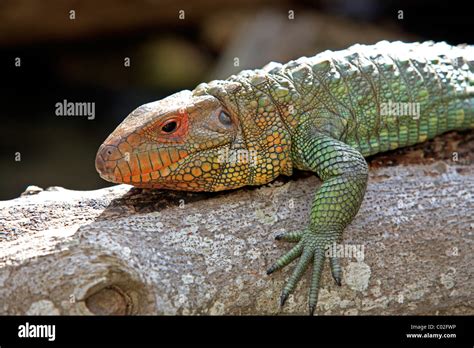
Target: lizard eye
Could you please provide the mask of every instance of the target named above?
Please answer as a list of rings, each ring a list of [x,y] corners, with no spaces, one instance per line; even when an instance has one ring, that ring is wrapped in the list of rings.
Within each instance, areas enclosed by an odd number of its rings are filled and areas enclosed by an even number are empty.
[[[225,126],[228,127],[232,125],[232,121],[230,117],[225,111],[221,111],[218,118],[221,123]]]
[[[164,133],[169,134],[173,133],[178,127],[178,123],[176,120],[172,119],[167,121],[166,122],[161,128],[161,131]]]

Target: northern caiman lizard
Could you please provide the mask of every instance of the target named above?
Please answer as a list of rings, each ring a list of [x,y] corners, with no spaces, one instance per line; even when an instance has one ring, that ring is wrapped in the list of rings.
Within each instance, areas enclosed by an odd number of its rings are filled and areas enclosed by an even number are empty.
[[[311,57],[303,57],[285,64],[271,63],[261,69],[243,71],[225,80],[218,80],[198,85],[193,91],[185,90],[158,101],[140,106],[119,125],[98,150],[95,166],[103,179],[116,183],[127,183],[138,187],[194,191],[215,191],[233,189],[248,185],[264,185],[280,175],[291,175],[294,168],[314,172],[323,182],[322,186],[316,191],[307,228],[278,235],[277,239],[296,243],[293,248],[268,268],[268,275],[298,258],[297,264],[281,293],[282,306],[310,264],[312,268],[309,295],[309,312],[313,314],[317,301],[321,273],[328,246],[341,241],[344,229],[356,216],[364,196],[368,178],[368,167],[364,157],[425,141],[447,131],[474,128],[474,46],[451,46],[445,43],[408,43],[383,41],[373,45],[355,45],[343,51],[326,51]],[[328,256],[333,277],[340,286],[342,273],[339,258]]]

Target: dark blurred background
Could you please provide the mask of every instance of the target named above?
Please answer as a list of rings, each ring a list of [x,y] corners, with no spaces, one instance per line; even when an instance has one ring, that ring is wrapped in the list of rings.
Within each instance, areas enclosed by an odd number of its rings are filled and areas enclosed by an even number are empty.
[[[100,144],[128,113],[141,104],[157,100],[182,89],[192,89],[200,82],[226,77],[243,69],[260,67],[271,61],[285,62],[303,55],[310,56],[327,49],[343,49],[355,43],[374,43],[382,39],[412,41],[428,40],[445,41],[451,44],[473,43],[472,13],[464,4],[451,1],[389,1],[361,0],[272,1],[260,0],[224,1],[92,0],[1,0],[0,5],[0,118],[1,122],[0,201],[17,197],[31,184],[42,187],[57,186],[80,190],[94,189],[110,185],[98,177],[94,165],[95,154]],[[59,117],[55,115],[55,104],[64,100],[75,102],[95,102],[95,119],[89,120],[85,117]],[[16,57],[21,58],[21,67],[15,67]],[[129,68],[124,63],[126,58],[131,59]],[[237,57],[239,66],[234,66]]]

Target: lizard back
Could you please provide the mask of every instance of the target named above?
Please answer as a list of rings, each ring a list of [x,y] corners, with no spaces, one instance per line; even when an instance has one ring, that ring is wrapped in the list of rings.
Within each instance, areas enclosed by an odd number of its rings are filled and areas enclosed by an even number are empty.
[[[322,132],[326,132],[359,150],[365,156],[419,143],[448,131],[474,128],[474,46],[451,46],[445,43],[410,43],[381,41],[373,46],[355,45],[343,51],[326,51],[310,58],[306,57],[284,64],[271,63],[262,69],[277,79],[284,78],[291,82],[299,95],[298,106],[300,122],[305,118],[312,118],[318,125]]]

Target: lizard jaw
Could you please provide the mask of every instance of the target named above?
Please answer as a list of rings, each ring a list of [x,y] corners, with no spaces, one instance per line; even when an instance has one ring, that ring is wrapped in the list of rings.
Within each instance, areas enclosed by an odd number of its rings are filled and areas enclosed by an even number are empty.
[[[138,165],[131,163],[130,158],[123,157],[115,146],[103,144],[100,148],[96,157],[96,170],[103,179],[110,182],[118,184],[128,184],[137,187],[189,191],[212,191],[209,178],[205,179],[193,178],[193,181],[187,181],[182,174],[183,180],[175,180],[174,175],[179,167],[189,159],[190,154],[181,152],[178,158],[170,159],[165,165],[153,166],[145,170]],[[136,168],[141,168],[140,172]],[[131,158],[136,157],[132,154]]]
[[[160,178],[167,178],[189,154],[185,152],[173,152],[177,156],[174,158],[166,157],[166,162],[161,158],[158,166],[155,161],[149,163],[147,169],[143,168],[143,164],[138,156],[132,155],[123,156],[115,145],[103,144],[99,149],[96,158],[95,165],[100,177],[109,182],[131,184],[137,186],[150,186],[150,183],[157,187],[161,184],[156,181]]]

